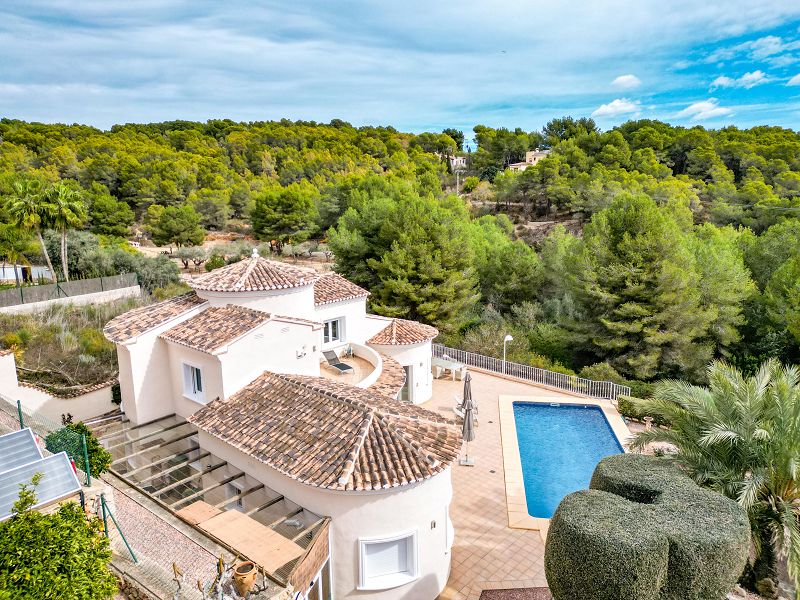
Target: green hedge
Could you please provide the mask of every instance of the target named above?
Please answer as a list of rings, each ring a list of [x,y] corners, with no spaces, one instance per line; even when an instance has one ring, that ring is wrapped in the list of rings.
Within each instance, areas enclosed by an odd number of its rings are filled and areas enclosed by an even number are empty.
[[[699,487],[667,459],[643,455],[621,454],[602,459],[595,471],[589,489],[570,494],[562,501],[551,521],[546,544],[545,567],[548,584],[555,600],[721,600],[735,585],[746,563],[750,542],[750,528],[746,512],[735,502],[719,494]]]
[[[670,426],[670,422],[661,415],[650,414],[642,408],[641,404],[643,400],[639,398],[631,396],[620,395],[617,399],[617,410],[622,416],[632,420],[642,421],[645,416],[652,416],[654,425]]]

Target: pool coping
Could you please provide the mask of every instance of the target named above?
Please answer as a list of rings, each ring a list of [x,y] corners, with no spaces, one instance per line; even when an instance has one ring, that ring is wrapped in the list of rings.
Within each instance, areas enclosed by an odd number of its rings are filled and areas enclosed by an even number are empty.
[[[498,401],[508,520],[508,526],[512,528],[538,530],[544,542],[551,519],[534,517],[528,514],[524,481],[513,407],[514,403],[548,404],[553,403],[587,406],[595,406],[600,408],[618,442],[626,453],[631,434],[622,417],[610,401],[587,398],[561,396],[545,397],[538,397],[507,395],[499,395]]]

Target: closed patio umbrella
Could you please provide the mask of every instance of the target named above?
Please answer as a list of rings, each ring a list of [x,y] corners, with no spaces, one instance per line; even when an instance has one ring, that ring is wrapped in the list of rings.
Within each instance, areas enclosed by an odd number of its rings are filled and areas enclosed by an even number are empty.
[[[467,405],[472,405],[473,409],[475,408],[474,403],[472,398],[471,385],[471,374],[467,373],[464,379],[463,398],[460,407],[462,411],[466,411]]]
[[[468,454],[468,446],[469,442],[475,439],[474,412],[474,404],[471,395],[471,391],[469,387],[469,381],[465,380],[464,412],[464,416],[462,428],[462,439],[465,443],[465,457],[459,461],[461,465],[468,466],[474,466],[474,459],[471,459]]]

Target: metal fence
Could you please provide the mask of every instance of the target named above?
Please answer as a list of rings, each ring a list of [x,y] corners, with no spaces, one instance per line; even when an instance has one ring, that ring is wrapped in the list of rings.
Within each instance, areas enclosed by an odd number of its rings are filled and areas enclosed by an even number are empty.
[[[124,273],[124,274],[88,279],[79,279],[66,282],[60,282],[52,284],[25,286],[0,291],[0,307],[6,307],[76,296],[136,286],[138,282],[137,275],[133,273]]]
[[[620,395],[631,395],[630,387],[607,381],[597,381],[559,373],[531,366],[503,360],[437,344],[433,344],[433,356],[441,358],[446,357],[466,365],[510,376],[567,391],[582,394],[593,398],[606,399],[615,401]]]

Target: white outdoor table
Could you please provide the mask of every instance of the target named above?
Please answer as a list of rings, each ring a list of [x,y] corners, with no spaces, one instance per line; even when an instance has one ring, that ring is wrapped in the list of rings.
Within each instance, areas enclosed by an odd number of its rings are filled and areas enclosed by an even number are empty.
[[[457,372],[465,369],[465,365],[459,362],[451,361],[436,357],[432,358],[432,365],[440,368],[446,371],[450,371],[453,381],[455,381]]]

